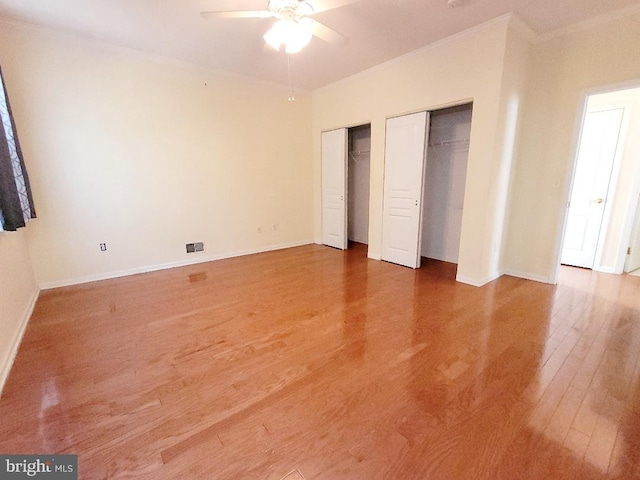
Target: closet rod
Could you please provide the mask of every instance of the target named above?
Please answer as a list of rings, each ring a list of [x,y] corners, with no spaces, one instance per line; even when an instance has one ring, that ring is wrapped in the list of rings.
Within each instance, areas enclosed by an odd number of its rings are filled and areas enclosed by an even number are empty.
[[[434,143],[430,143],[431,146],[445,146],[463,144],[468,144],[470,141],[470,139],[460,139],[456,140],[452,140]]]
[[[368,150],[364,151],[353,151],[349,152],[349,157],[358,164],[358,159],[364,159],[369,157],[370,152],[371,151]]]

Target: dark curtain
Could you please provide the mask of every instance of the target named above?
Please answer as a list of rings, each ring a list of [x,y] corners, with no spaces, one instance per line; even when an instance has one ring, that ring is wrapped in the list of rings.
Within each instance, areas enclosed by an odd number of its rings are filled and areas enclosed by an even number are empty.
[[[0,219],[3,230],[12,231],[25,226],[27,221],[36,216],[29,180],[19,143],[1,68],[0,69],[0,80],[2,87],[0,94],[0,116],[2,128],[0,132]]]

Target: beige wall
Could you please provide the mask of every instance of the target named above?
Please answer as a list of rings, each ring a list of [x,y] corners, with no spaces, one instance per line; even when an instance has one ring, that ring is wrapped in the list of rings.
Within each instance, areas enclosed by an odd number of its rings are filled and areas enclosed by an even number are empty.
[[[14,232],[0,232],[0,373],[0,393],[8,375],[18,344],[30,315],[39,291],[34,276],[27,246],[24,235],[25,229]]]
[[[574,159],[580,120],[586,94],[598,92],[606,85],[640,83],[640,12],[599,25],[573,31],[538,44],[532,48],[529,80],[512,198],[504,264],[505,270],[515,274],[544,281],[554,282],[559,258],[560,242]]]
[[[199,70],[191,66],[32,27],[3,23],[0,33],[0,53],[27,164],[30,172],[39,218],[28,227],[27,235],[37,281],[45,287],[73,283],[162,267],[299,244],[313,242],[312,202],[311,102],[309,97],[298,93],[296,103],[287,102],[288,92],[278,87]],[[185,243],[205,241],[206,254],[186,255]],[[107,242],[108,252],[99,252],[100,242]]]
[[[529,61],[532,33],[516,19],[513,19],[509,26],[505,52],[501,88],[501,96],[495,146],[496,158],[491,176],[493,180],[489,188],[490,207],[487,211],[488,232],[492,235],[487,237],[488,242],[484,244],[483,252],[489,256],[487,268],[495,276],[502,274],[502,257],[504,252],[513,180],[513,173],[524,108],[524,99],[529,71]]]
[[[506,115],[510,115],[510,95],[518,91],[526,60],[519,60],[517,56],[526,53],[526,47],[517,39],[507,50],[507,37],[518,36],[509,29],[509,18],[503,18],[333,85],[313,92],[313,136],[315,175],[314,196],[315,204],[315,238],[319,243],[321,236],[320,135],[322,131],[371,122],[371,163],[369,257],[379,258],[381,253],[385,123],[388,117],[424,110],[431,110],[472,100],[474,104],[459,260],[458,279],[473,284],[482,284],[498,275],[502,236],[501,226],[504,219],[512,152],[505,146],[513,142],[514,131],[498,132],[499,125],[507,124]]]

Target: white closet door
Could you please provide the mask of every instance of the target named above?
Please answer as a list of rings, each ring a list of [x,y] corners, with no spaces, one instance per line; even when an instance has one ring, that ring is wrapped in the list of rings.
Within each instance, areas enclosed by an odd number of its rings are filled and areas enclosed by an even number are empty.
[[[616,153],[624,109],[609,110],[589,112],[585,116],[571,196],[561,260],[562,264],[588,268],[593,268],[604,215],[612,169]]]
[[[429,117],[428,111],[419,113],[387,119],[386,134],[384,192],[382,250],[382,259],[416,269],[420,266],[420,256],[419,251],[420,239],[422,192],[423,175],[425,160],[425,148]]]
[[[347,247],[347,222],[346,199],[347,192],[346,183],[348,136],[347,129],[339,129],[322,133],[322,150],[321,154],[322,160],[322,244],[345,250]]]

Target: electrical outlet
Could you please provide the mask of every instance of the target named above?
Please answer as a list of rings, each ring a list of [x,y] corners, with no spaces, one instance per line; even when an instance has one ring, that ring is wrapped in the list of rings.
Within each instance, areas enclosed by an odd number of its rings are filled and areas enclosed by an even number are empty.
[[[203,252],[205,251],[204,244],[203,242],[194,242],[196,243],[192,243],[186,244],[186,253],[192,253]]]
[[[107,248],[106,243],[100,243],[99,246],[100,246],[100,250],[103,252],[107,250]]]

